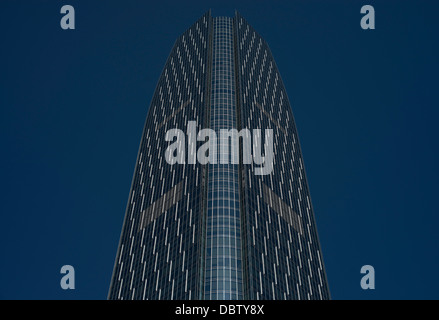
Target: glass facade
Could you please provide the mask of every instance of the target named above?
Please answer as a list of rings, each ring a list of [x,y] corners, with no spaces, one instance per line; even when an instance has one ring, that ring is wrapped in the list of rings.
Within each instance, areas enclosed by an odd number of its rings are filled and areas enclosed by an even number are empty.
[[[237,12],[234,18],[222,17],[212,18],[209,11],[177,39],[162,72],[149,109],[142,136],[108,297],[112,299],[210,299],[214,300],[265,299],[329,299],[330,297],[296,126],[289,101],[277,67],[267,44]],[[239,154],[233,154],[227,163],[221,163],[222,146],[230,144],[230,140],[221,140],[220,129],[238,129],[273,129],[274,170],[268,175],[254,175],[255,163],[242,164],[242,144],[239,144]],[[217,148],[212,140],[209,151],[216,155],[217,162],[205,164],[189,162],[204,141],[197,141],[196,146],[186,146],[185,163],[169,164],[165,159],[165,152],[170,143],[164,139],[168,129],[179,129],[186,134],[189,121],[195,121],[197,132],[208,127],[217,133]]]
[[[223,141],[218,135],[218,155],[217,164],[209,164],[208,179],[208,196],[206,232],[207,233],[206,246],[205,285],[205,299],[214,300],[243,299],[242,283],[241,229],[239,179],[238,164],[232,164],[232,158],[227,165],[220,163],[222,145],[229,146],[229,141]],[[211,104],[210,109],[210,128],[219,134],[222,130],[237,129],[235,84],[235,64],[233,26],[233,19],[225,17],[213,18],[213,47]]]

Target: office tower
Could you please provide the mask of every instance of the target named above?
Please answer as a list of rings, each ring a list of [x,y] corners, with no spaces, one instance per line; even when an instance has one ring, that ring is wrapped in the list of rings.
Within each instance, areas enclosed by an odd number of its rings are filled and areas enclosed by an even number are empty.
[[[274,299],[330,299],[329,291],[298,137],[292,112],[285,89],[268,45],[237,12],[234,18],[212,16],[209,11],[177,39],[162,72],[151,103],[143,131],[108,298],[113,299],[195,299],[199,300]],[[252,152],[264,145],[266,154],[270,133],[263,137],[270,128],[273,152],[272,170],[257,173],[261,162],[245,162],[244,134],[239,140],[238,151],[226,162],[220,161],[226,142],[233,147],[232,140],[223,139],[218,133],[217,146],[211,139],[198,139],[202,130],[207,128],[219,133],[223,129],[238,131],[260,129],[262,133],[251,136]],[[171,164],[165,157],[170,144],[178,140],[167,140],[166,136],[173,128],[186,135],[178,146],[176,163]],[[205,163],[197,158],[206,140],[213,146],[205,155],[219,160]]]

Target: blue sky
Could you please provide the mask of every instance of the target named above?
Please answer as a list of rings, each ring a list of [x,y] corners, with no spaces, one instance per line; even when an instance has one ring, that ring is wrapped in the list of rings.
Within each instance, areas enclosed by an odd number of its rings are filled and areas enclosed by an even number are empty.
[[[232,16],[236,8],[269,43],[288,93],[299,132],[332,299],[438,299],[439,219],[437,202],[438,180],[438,145],[437,140],[439,52],[437,15],[439,3],[434,1],[304,1],[133,1],[23,1],[1,0],[0,5],[1,64],[0,81],[0,255],[0,299],[106,299],[143,124],[156,83],[175,39],[209,8],[214,16]],[[360,286],[360,268],[367,263],[376,269],[376,291],[363,291]],[[66,264],[74,265],[76,273],[76,290],[65,291],[60,288],[60,268]],[[66,3],[76,8],[76,29],[65,31],[60,28],[60,9]],[[376,12],[376,30],[360,29],[360,7],[372,3]]]

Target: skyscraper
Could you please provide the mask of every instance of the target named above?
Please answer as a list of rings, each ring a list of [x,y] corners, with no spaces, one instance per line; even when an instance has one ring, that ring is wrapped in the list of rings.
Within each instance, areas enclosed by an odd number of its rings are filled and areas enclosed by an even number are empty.
[[[268,45],[237,12],[234,18],[214,17],[208,12],[177,39],[166,63],[155,90],[144,127],[109,292],[109,299],[279,299],[329,299],[330,297],[299,141],[292,112],[285,89]],[[265,136],[265,154],[271,137],[273,152],[272,169],[264,173],[255,173],[260,162],[245,162],[244,135],[239,140],[238,153],[231,152],[230,162],[219,161],[225,150],[233,150],[233,141],[219,137],[215,146],[211,138],[204,140],[200,134],[205,127],[217,132],[224,130],[273,130]],[[179,150],[184,150],[176,164],[166,160],[166,153],[170,144],[167,134],[171,129],[178,129],[187,134],[186,140],[195,142],[178,144]],[[211,142],[208,156],[219,159],[205,163],[196,160],[205,141]],[[262,137],[253,134],[251,152],[262,149]]]

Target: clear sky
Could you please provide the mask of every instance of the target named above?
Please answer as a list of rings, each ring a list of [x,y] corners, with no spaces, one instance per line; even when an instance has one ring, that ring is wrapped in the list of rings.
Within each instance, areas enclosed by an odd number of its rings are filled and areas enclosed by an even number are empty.
[[[0,215],[0,299],[106,299],[143,125],[156,84],[175,39],[210,8],[214,16],[233,16],[236,8],[269,44],[289,95],[298,128],[332,299],[438,299],[439,265],[438,157],[437,121],[439,114],[438,80],[439,68],[438,1],[303,0],[275,1],[144,1],[0,0]],[[60,288],[60,268],[68,263],[76,269],[76,290],[65,291]],[[360,268],[368,263],[376,269],[376,290],[363,291],[360,286]],[[65,4],[73,5],[76,11],[76,30],[62,30],[60,8]],[[366,4],[374,5],[376,13],[376,30],[362,30],[360,8]]]

